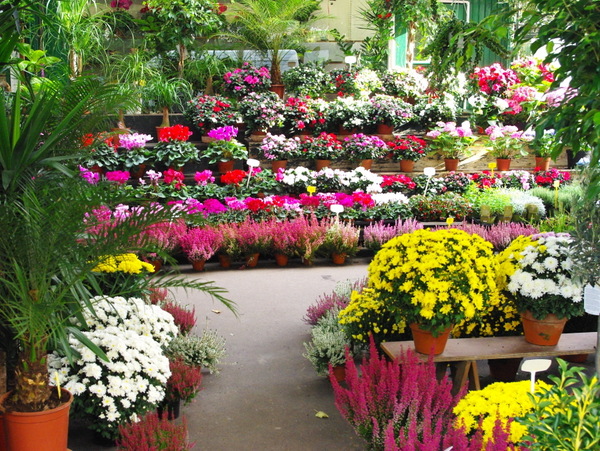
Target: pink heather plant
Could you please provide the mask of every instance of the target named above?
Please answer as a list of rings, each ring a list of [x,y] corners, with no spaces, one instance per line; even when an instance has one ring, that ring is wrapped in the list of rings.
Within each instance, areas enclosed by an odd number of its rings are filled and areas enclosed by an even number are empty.
[[[367,441],[369,449],[383,450],[386,443],[393,441],[401,449],[440,450],[445,434],[453,428],[454,419],[452,410],[464,392],[464,388],[456,397],[451,395],[452,384],[446,374],[441,380],[437,379],[435,365],[431,359],[424,363],[414,352],[409,350],[391,363],[379,353],[372,336],[370,342],[369,357],[362,360],[360,375],[353,358],[348,352],[346,359],[346,387],[342,387],[333,374],[330,367],[330,380],[334,390],[335,404],[341,414],[352,426],[357,434]]]
[[[323,244],[326,236],[327,225],[325,222],[321,223],[314,214],[309,217],[303,215],[295,219],[290,223],[296,239],[295,254],[309,262],[313,259],[316,253]]]
[[[416,230],[423,228],[423,224],[412,218],[397,221],[392,225],[386,224],[382,221],[377,222],[370,224],[363,229],[364,237],[364,246],[371,250],[377,252],[386,242],[395,237],[406,233],[410,233]]]
[[[222,244],[223,238],[218,228],[209,226],[204,227],[191,228],[181,237],[179,243],[188,260],[194,262],[210,259],[218,251]]]
[[[127,150],[137,149],[145,147],[146,143],[152,140],[153,137],[150,135],[135,133],[130,134],[125,134],[119,135],[119,145]]]
[[[293,255],[296,247],[296,238],[294,229],[289,220],[277,220],[275,219],[269,222],[270,232],[272,239],[272,249],[273,253],[279,253],[288,256]]]
[[[130,175],[129,171],[110,171],[105,174],[106,179],[109,181],[114,182],[120,185],[124,184],[129,180],[130,176]]]
[[[319,296],[314,304],[308,307],[306,314],[303,319],[304,322],[312,326],[316,325],[319,320],[328,312],[335,309],[339,311],[347,307],[350,301],[350,296],[334,290],[333,292],[324,294]],[[367,284],[367,279],[363,278],[354,282],[351,286],[349,292],[356,291],[361,291]]]
[[[529,224],[525,224],[510,222],[502,223],[495,224],[489,227],[484,238],[492,243],[495,251],[499,251],[503,250],[515,239],[519,236],[528,236],[533,235],[539,232],[537,228]]]
[[[257,222],[248,218],[236,226],[236,231],[239,248],[241,253],[245,255],[256,253],[265,252],[271,248],[272,237],[271,232],[272,230],[268,222]]]
[[[190,310],[179,304],[174,301],[168,301],[161,305],[161,308],[172,315],[176,326],[178,327],[180,334],[187,335],[196,324],[196,320],[195,307]]]
[[[141,232],[140,237],[144,242],[153,245],[158,250],[164,252],[172,252],[178,245],[182,236],[187,232],[187,227],[184,220],[182,218],[169,222],[162,222],[151,225]]]

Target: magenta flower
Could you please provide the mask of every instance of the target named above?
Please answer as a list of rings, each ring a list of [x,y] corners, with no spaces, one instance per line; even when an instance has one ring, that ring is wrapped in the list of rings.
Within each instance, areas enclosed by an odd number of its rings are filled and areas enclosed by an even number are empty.
[[[82,166],[79,166],[79,169],[81,177],[89,183],[94,185],[97,184],[100,178],[100,175]]]
[[[199,186],[205,186],[209,183],[214,183],[216,178],[212,176],[213,172],[209,170],[205,170],[201,172],[196,172],[194,176],[194,179]]]
[[[129,171],[110,171],[105,174],[106,179],[109,181],[115,182],[120,185],[124,184],[129,180],[130,176],[130,175]]]
[[[212,138],[219,141],[230,141],[236,137],[238,133],[238,128],[233,126],[224,126],[208,131],[207,135]]]
[[[141,148],[145,147],[146,143],[152,140],[152,136],[150,135],[141,134],[137,133],[127,134],[119,135],[119,145],[127,150],[131,150],[135,148]]]

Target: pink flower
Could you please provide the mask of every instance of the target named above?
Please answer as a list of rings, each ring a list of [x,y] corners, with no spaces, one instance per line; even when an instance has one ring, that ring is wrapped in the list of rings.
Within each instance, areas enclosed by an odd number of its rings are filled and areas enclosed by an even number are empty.
[[[89,184],[93,184],[93,185],[97,184],[100,178],[100,174],[94,172],[84,167],[80,166],[79,165],[79,169],[81,177],[86,180]]]
[[[205,186],[209,183],[214,183],[216,178],[212,176],[212,171],[208,170],[204,170],[204,171],[195,173],[194,178],[198,186]]]
[[[112,181],[117,183],[118,184],[124,184],[128,181],[130,177],[130,173],[127,171],[110,171],[105,174],[105,176],[108,181]]]

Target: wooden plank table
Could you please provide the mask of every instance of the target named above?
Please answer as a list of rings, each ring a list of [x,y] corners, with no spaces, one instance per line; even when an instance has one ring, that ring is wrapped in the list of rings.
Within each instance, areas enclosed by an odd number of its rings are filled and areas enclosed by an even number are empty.
[[[511,358],[553,357],[565,355],[586,354],[596,353],[597,332],[583,332],[581,333],[563,333],[558,344],[554,346],[543,346],[527,343],[523,336],[497,337],[465,338],[449,339],[444,352],[433,357],[434,363],[457,362],[457,370],[453,380],[453,392],[457,392],[468,379],[472,388],[480,389],[479,376],[477,366],[477,360],[489,360]],[[380,345],[388,357],[394,359],[407,349],[414,351],[414,345],[412,341],[385,342]],[[429,355],[419,354],[423,360],[427,360]]]

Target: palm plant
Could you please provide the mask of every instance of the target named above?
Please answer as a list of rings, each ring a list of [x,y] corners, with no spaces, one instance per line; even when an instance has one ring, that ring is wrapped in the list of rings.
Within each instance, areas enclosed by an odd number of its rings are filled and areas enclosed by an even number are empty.
[[[16,385],[9,402],[9,408],[25,411],[37,411],[47,408],[50,395],[46,354],[49,348],[61,348],[67,355],[71,355],[67,337],[70,333],[104,358],[103,353],[81,334],[70,319],[74,316],[80,316],[82,309],[91,309],[89,288],[99,289],[93,270],[97,263],[107,256],[143,248],[148,243],[136,241],[139,231],[153,223],[171,219],[169,212],[147,210],[142,214],[114,224],[108,230],[93,222],[95,217],[86,214],[106,203],[108,197],[101,185],[93,186],[81,179],[73,177],[67,162],[77,151],[79,136],[94,130],[106,110],[111,110],[121,98],[112,86],[106,86],[85,77],[70,81],[43,82],[37,91],[18,86],[9,103],[0,95],[0,226],[5,231],[0,238],[0,328],[7,331],[11,341],[16,341],[20,352],[15,373]],[[187,282],[171,274],[146,281],[158,285],[196,288],[206,292],[233,309],[232,303],[222,296],[223,290],[204,282]],[[5,54],[10,43],[2,41],[0,54]]]
[[[183,101],[192,98],[192,90],[190,85],[186,80],[179,78],[166,78],[163,74],[153,78],[143,87],[142,91],[145,102],[152,101],[154,104],[154,110],[162,111],[162,121],[160,127],[170,127],[170,122],[169,117],[170,109],[174,106],[184,107]]]
[[[315,33],[313,26],[316,21],[326,17],[315,13],[318,11],[320,2],[316,0],[289,0],[282,2],[275,0],[241,0],[241,1],[230,4],[226,14],[230,22],[230,31],[219,34],[223,37],[232,39],[249,48],[257,50],[270,60],[272,85],[282,84],[280,65],[284,55],[282,51],[286,49],[301,49],[303,45],[314,37]]]

